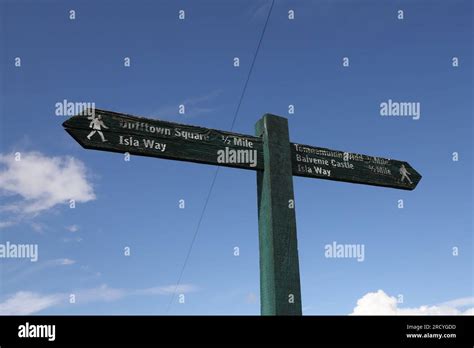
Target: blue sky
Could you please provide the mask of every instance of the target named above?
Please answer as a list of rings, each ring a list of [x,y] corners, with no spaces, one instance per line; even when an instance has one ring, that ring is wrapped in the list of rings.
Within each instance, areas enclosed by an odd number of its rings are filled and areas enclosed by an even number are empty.
[[[271,1],[0,1],[1,92],[0,109],[0,243],[38,243],[39,261],[0,258],[0,313],[77,314],[260,314],[256,177],[253,171],[221,168],[181,282],[185,303],[170,300],[216,170],[213,166],[133,156],[130,162],[124,162],[123,155],[82,149],[60,126],[67,117],[54,115],[57,101],[94,102],[97,108],[225,130],[230,128]],[[472,2],[468,0],[440,1],[276,1],[233,131],[253,135],[255,122],[266,112],[288,117],[292,142],[408,161],[423,177],[414,192],[294,177],[303,308],[305,314],[350,314],[359,303],[370,311],[380,299],[395,312],[423,308],[464,311],[473,306],[472,135],[473,103]],[[421,119],[380,116],[379,104],[388,100],[421,103]],[[324,258],[324,246],[333,242],[365,245],[365,260]],[[80,198],[74,210],[60,192],[73,192]],[[14,165],[11,156],[20,151],[25,165]],[[186,10],[186,20],[177,19],[180,9]],[[178,114],[178,104],[186,105],[186,114]],[[240,57],[240,68],[233,67],[233,57]],[[295,20],[288,20],[288,10],[295,10]],[[131,67],[124,67],[124,57],[131,57]],[[342,67],[343,57],[349,57],[350,67]],[[459,57],[459,67],[452,67],[452,57]],[[295,105],[295,114],[288,115],[288,104]],[[403,303],[391,303],[396,296],[403,295]],[[76,303],[69,303],[69,294],[77,294]],[[123,256],[125,246],[131,247],[131,256]],[[69,10],[76,11],[76,20],[69,20]],[[404,10],[404,20],[396,18],[399,9]],[[459,152],[459,161],[452,161],[452,152]],[[185,209],[178,208],[178,200],[185,199]],[[21,67],[15,67],[15,57],[21,57]],[[459,256],[453,256],[453,247],[459,248]],[[403,198],[404,209],[396,207]],[[241,255],[233,256],[236,245]]]

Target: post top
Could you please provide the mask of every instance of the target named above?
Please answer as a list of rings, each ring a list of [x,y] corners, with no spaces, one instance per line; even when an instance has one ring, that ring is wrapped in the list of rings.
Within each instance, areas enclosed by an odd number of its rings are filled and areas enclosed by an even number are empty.
[[[257,131],[257,136],[261,136],[266,126],[270,124],[273,125],[283,126],[284,128],[288,128],[288,119],[284,117],[276,115],[270,113],[266,113],[256,122],[255,126]]]
[[[275,118],[282,119],[287,121],[287,118],[282,116],[277,115],[269,113],[265,113],[262,117],[263,118]]]

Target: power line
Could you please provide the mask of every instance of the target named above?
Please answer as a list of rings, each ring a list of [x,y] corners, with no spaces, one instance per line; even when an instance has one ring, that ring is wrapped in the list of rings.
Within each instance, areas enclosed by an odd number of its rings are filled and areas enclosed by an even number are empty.
[[[178,280],[167,308],[166,313],[168,313],[170,309],[174,299],[177,290],[181,282],[182,276],[184,272],[186,265],[190,255],[198,233],[203,217],[209,201],[217,176],[220,167],[217,167],[215,171],[206,200],[204,205],[194,234],[184,262],[179,275]]]
[[[214,186],[220,168],[221,167],[217,166],[210,186],[209,191],[207,196],[195,231],[189,247],[182,267],[179,274],[178,280],[175,287],[171,298],[167,308],[166,313],[168,313],[171,307],[176,294],[176,292],[181,282],[182,277],[191,253],[199,231],[208,203],[213,191]],[[233,130],[248,84],[262,42],[269,20],[274,4],[274,0],[272,1],[264,26],[256,49],[254,54],[250,68],[240,97],[238,103],[231,125],[230,130]]]
[[[233,130],[234,125],[243,100],[252,71],[262,42],[265,33],[269,20],[274,4],[274,0],[272,0],[272,1],[262,32],[261,36],[252,61],[246,81],[240,98],[238,104],[231,126],[230,130]]]

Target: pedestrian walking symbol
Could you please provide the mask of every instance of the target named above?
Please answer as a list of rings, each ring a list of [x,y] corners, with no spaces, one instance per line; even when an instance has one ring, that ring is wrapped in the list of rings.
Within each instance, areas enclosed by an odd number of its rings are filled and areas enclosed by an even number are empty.
[[[90,140],[93,135],[97,132],[100,136],[102,140],[102,142],[107,142],[101,130],[103,126],[103,128],[108,129],[108,127],[103,123],[101,115],[97,115],[96,117],[94,113],[87,119],[91,120],[91,121],[88,127],[94,129],[86,137]]]
[[[403,164],[402,164],[399,170],[400,173],[402,177],[401,178],[401,182],[404,182],[405,177],[411,185],[412,183],[412,182],[410,178],[409,179],[409,175],[411,175]]]

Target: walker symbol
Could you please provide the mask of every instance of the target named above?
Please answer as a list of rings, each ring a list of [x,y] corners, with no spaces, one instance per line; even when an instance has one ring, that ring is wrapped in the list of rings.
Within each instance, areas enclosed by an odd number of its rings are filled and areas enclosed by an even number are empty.
[[[91,140],[91,137],[97,132],[100,136],[102,140],[102,142],[107,142],[101,130],[102,127],[106,129],[108,129],[108,127],[103,123],[101,115],[97,115],[97,118],[94,113],[87,119],[91,120],[91,121],[88,127],[94,129],[87,136],[88,139]]]
[[[399,170],[400,174],[402,175],[401,180],[402,183],[406,177],[410,184],[412,184],[412,182],[410,178],[409,179],[409,175],[411,175],[403,164],[402,164]]]

